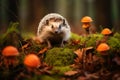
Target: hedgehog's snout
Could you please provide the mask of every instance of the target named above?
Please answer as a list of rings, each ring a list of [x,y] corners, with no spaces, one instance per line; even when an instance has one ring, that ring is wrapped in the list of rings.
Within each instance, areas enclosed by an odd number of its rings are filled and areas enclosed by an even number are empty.
[[[55,33],[58,34],[60,32],[57,30],[55,30]]]
[[[59,25],[55,26],[51,29],[53,30],[55,34],[59,34],[61,31],[61,26],[57,26]]]
[[[55,26],[54,31],[55,34],[59,34],[60,33],[60,29],[56,27]]]

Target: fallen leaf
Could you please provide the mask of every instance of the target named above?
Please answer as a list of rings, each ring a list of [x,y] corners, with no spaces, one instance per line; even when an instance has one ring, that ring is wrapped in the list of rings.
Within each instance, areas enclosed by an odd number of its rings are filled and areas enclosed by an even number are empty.
[[[77,80],[89,80],[84,76],[79,76]]]
[[[100,58],[98,56],[94,55],[93,58],[93,62],[98,61]]]
[[[45,47],[45,48],[39,51],[38,54],[39,55],[44,53],[49,49]]]
[[[29,43],[26,43],[26,44],[22,46],[22,49],[24,49],[28,47],[29,45]]]
[[[87,79],[92,79],[90,78],[98,79],[99,78],[97,74],[95,73],[89,74],[86,72],[84,73]]]
[[[66,76],[72,76],[77,74],[79,72],[77,71],[68,71],[63,74]]]
[[[118,64],[116,65],[120,65],[120,57],[116,57],[112,60],[114,61]]]
[[[78,45],[80,42],[80,40],[72,40],[72,45]]]
[[[85,48],[85,50],[92,50],[94,48],[92,46],[90,47]]]
[[[75,63],[79,63],[80,61],[80,59],[78,57],[75,59],[74,60]]]
[[[83,49],[79,49],[73,52],[78,56],[78,57],[81,61],[83,54]]]
[[[115,73],[112,78],[112,80],[120,80],[120,73]]]
[[[71,64],[73,65],[70,65],[70,67],[75,68],[79,67],[79,66],[75,64]]]

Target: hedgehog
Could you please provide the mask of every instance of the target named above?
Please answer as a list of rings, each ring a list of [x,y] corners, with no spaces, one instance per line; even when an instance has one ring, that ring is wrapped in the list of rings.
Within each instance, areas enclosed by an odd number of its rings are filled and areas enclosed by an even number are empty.
[[[64,42],[67,42],[68,41],[70,37],[71,31],[70,27],[67,21],[64,17],[59,14],[55,13],[51,13],[49,14],[48,14],[42,18],[42,19],[39,24],[37,32],[37,36],[39,37],[40,42],[46,42],[48,44],[48,48],[51,48],[53,44],[59,44],[62,48],[64,46]]]

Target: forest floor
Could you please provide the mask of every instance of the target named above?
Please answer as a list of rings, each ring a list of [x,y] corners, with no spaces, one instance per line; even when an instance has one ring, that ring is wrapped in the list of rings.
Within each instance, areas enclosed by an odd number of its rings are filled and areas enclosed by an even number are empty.
[[[120,80],[120,34],[117,32],[113,33],[115,34],[110,35],[108,39],[103,38],[105,36],[100,33],[91,34],[86,36],[83,36],[72,33],[69,41],[64,43],[64,47],[60,47],[60,46],[55,44],[52,48],[48,48],[46,43],[40,43],[34,35],[34,37],[29,34],[20,34],[16,27],[14,27],[18,24],[13,24],[12,27],[7,30],[7,32],[0,37],[0,79],[5,80]],[[17,48],[20,54],[17,58],[18,59],[14,58],[19,62],[15,63],[14,59],[9,58],[10,59],[8,60],[14,61],[10,63],[5,61],[7,59],[3,54],[2,56],[2,51],[5,47],[10,45],[13,46]],[[31,53],[37,55],[39,58],[41,63],[39,67],[33,68],[27,66],[23,64],[24,60],[25,56],[26,56]],[[104,55],[100,53],[102,52],[97,51],[97,48],[99,44],[104,42],[111,48],[105,53],[108,53]]]

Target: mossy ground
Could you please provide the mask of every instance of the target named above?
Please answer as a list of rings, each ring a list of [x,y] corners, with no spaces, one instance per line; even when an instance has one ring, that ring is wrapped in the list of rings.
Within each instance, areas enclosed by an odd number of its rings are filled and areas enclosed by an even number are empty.
[[[62,48],[56,47],[58,48],[54,47],[56,48],[51,49],[46,52],[45,59],[44,61],[51,66],[67,66],[71,64],[73,64],[75,56],[76,55],[72,52],[74,51],[68,48]]]
[[[41,58],[42,56],[42,62],[44,62],[48,64],[48,65],[53,67],[50,72],[52,72],[53,75],[44,75],[43,73],[43,77],[41,74],[41,77],[39,76],[41,80],[58,80],[56,79],[65,73],[63,72],[69,71],[74,69],[69,66],[74,63],[74,59],[78,56],[74,53],[75,50],[84,48],[93,46],[94,50],[93,52],[100,57],[101,57],[99,53],[97,53],[96,49],[97,45],[97,41],[99,41],[103,39],[103,35],[99,33],[93,34],[91,34],[87,36],[83,36],[72,33],[71,32],[71,37],[69,41],[67,42],[63,48],[57,46],[51,47],[53,48],[46,50],[48,51],[41,53],[43,54],[39,54],[39,50],[40,51],[46,47],[48,46],[44,43],[43,44],[37,43],[30,37],[35,35],[31,33],[26,35],[22,34],[22,36],[16,28],[16,27],[19,24],[15,23],[15,24],[11,25],[11,29],[10,27],[7,32],[0,37],[0,53],[2,53],[2,49],[6,46],[8,45],[12,45],[18,48],[18,49],[20,53],[20,58],[17,58],[20,60],[20,64],[23,64],[23,60],[26,55],[30,53],[34,53],[40,57]],[[110,36],[106,43],[110,46],[110,50],[108,52],[111,54],[109,55],[113,57],[117,55],[119,55],[120,57],[120,33],[117,33],[117,32],[112,35],[114,36]],[[37,80],[36,76],[33,80]],[[2,59],[1,56],[3,55],[0,55],[0,60]],[[1,64],[0,67],[3,67]],[[1,72],[0,72],[1,75],[3,73]],[[11,36],[15,35],[14,36],[14,37]]]

